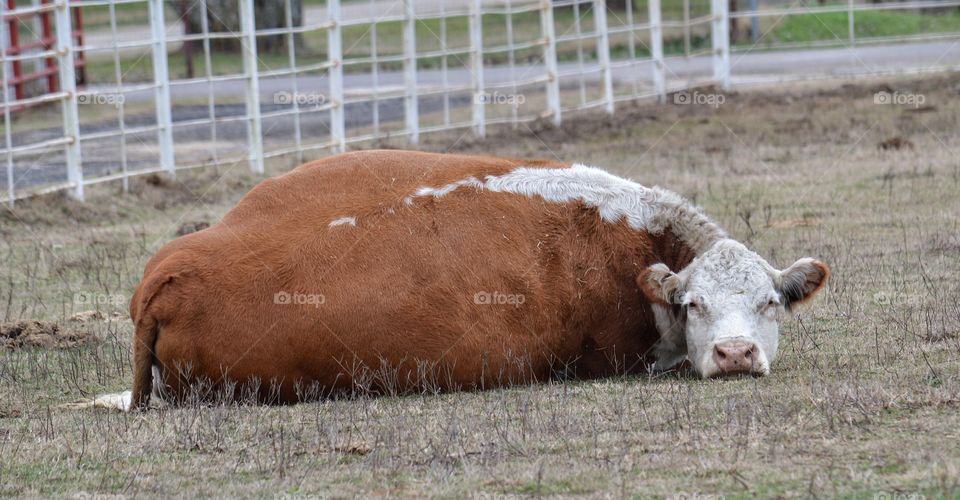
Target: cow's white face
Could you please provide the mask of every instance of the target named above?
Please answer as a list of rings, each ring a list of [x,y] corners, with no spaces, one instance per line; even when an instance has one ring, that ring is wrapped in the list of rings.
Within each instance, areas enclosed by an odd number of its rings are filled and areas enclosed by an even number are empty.
[[[778,352],[778,311],[809,299],[824,285],[829,274],[829,268],[821,262],[808,258],[801,259],[784,271],[775,270],[762,258],[738,242],[729,239],[720,241],[678,273],[673,273],[665,264],[655,264],[638,276],[638,284],[653,304],[662,338],[657,348],[658,368],[666,368],[686,358],[703,378],[731,374],[767,374]]]

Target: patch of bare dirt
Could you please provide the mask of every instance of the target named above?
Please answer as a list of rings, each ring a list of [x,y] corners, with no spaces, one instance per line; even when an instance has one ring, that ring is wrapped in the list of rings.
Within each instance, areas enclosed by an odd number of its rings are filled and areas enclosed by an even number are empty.
[[[76,313],[67,319],[71,322],[80,322],[80,323],[92,321],[104,321],[108,319],[120,319],[124,317],[120,312],[115,312],[108,314],[102,311],[96,310],[89,310]]]
[[[915,149],[914,143],[908,139],[902,137],[896,136],[887,139],[877,144],[878,148],[885,151],[890,150],[896,150],[907,149],[911,150]]]
[[[332,448],[333,452],[351,455],[357,455],[361,456],[369,454],[373,449],[371,446],[363,442],[351,442],[337,445]]]
[[[68,348],[101,341],[98,337],[88,332],[81,331],[64,328],[55,323],[29,320],[4,323],[0,327],[0,347],[12,350],[27,347],[54,348]]]
[[[614,116],[593,112],[574,112],[565,114],[561,126],[554,126],[548,117],[511,129],[506,127],[491,129],[485,139],[463,137],[451,147],[449,142],[435,143],[434,150],[474,153],[486,153],[502,144],[516,144],[518,139],[531,139],[534,150],[554,149],[583,138],[601,136],[643,151],[652,145],[635,136],[645,125],[659,122],[669,124],[677,122],[705,124],[719,117],[726,123],[732,122],[727,118],[731,111],[752,114],[759,121],[769,121],[773,134],[768,136],[762,131],[759,140],[764,144],[776,143],[778,138],[787,137],[790,143],[849,142],[856,139],[849,136],[849,128],[866,124],[865,119],[854,114],[849,117],[850,123],[816,119],[811,110],[832,109],[852,103],[872,104],[876,92],[927,93],[941,92],[945,88],[960,89],[952,75],[879,83],[853,83],[827,87],[800,85],[793,88],[756,89],[749,92],[726,91],[714,86],[704,86],[688,91],[709,95],[721,95],[725,98],[721,105],[690,105],[677,102],[673,94],[668,95],[666,104],[662,105],[652,101],[618,102]],[[722,131],[717,137],[698,137],[698,145],[708,154],[730,155],[735,144],[730,133],[743,137],[737,128]],[[882,150],[913,150],[914,144],[904,137],[893,137],[876,145]],[[937,105],[910,108],[902,113],[909,117],[920,113],[934,115],[942,110]],[[924,130],[923,125],[906,127],[907,133],[913,128]],[[796,113],[785,112],[785,107],[793,109]],[[798,118],[790,118],[798,114],[805,115]],[[429,142],[423,149],[431,149]]]
[[[155,174],[132,179],[130,185],[130,193],[143,204],[159,210],[185,205],[191,206],[200,202],[213,203],[246,191],[262,179],[244,175],[223,177],[222,181],[218,181],[222,176],[214,169],[208,169],[189,175],[180,175],[175,179],[163,174]]]
[[[0,408],[0,419],[7,419],[20,418],[22,415],[22,411],[18,409],[12,408]]]
[[[948,232],[938,232],[929,238],[925,246],[928,251],[945,254],[960,254],[960,235],[955,234]]]
[[[194,221],[190,222],[183,223],[176,231],[177,236],[183,236],[189,234],[208,228],[210,225],[210,223],[205,221]]]
[[[226,199],[236,200],[263,178],[247,173],[220,174],[214,168],[190,173],[185,173],[173,179],[160,174],[130,178],[129,194],[119,194],[113,184],[88,191],[88,199],[95,202],[81,202],[72,198],[63,192],[39,195],[19,200],[13,208],[0,207],[0,234],[14,234],[17,228],[25,226],[36,228],[110,225],[122,222],[139,220],[144,210],[164,210],[184,206],[192,207],[219,203]]]
[[[808,227],[817,226],[821,224],[821,220],[817,218],[804,216],[804,217],[779,221],[768,224],[768,227],[777,228]]]

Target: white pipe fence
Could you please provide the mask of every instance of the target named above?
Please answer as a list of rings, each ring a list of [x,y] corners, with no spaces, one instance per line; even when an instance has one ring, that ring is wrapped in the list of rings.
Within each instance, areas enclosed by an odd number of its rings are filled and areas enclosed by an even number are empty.
[[[185,32],[181,18],[170,15],[176,5],[160,0],[55,0],[48,4],[6,10],[0,5],[3,20],[51,11],[57,36],[54,48],[11,53],[7,22],[0,23],[0,70],[6,198],[9,204],[28,195],[64,190],[83,200],[85,186],[120,180],[125,191],[131,176],[150,174],[174,175],[180,169],[247,164],[252,172],[263,174],[267,159],[285,157],[299,164],[307,151],[333,152],[399,138],[414,146],[423,134],[460,129],[484,138],[490,126],[519,126],[540,119],[559,126],[569,113],[597,107],[614,114],[618,102],[650,97],[666,104],[670,93],[712,84],[724,90],[751,81],[734,73],[743,59],[770,49],[792,49],[836,45],[848,50],[872,43],[960,39],[958,32],[858,37],[855,16],[863,12],[919,12],[960,7],[960,0],[922,0],[875,4],[844,0],[812,6],[759,1],[764,7],[728,13],[728,0],[647,0],[646,9],[610,10],[604,0],[460,0],[433,2],[409,0],[326,1],[322,7],[306,3],[295,24],[291,0],[284,0],[284,27],[258,28],[253,0],[237,0],[238,32],[228,30],[223,20],[200,14],[200,33]],[[788,16],[830,16],[844,14],[848,32],[802,43],[770,41],[769,32]],[[10,84],[12,63],[55,58],[60,86],[57,91],[16,98]],[[85,43],[79,46],[72,34],[71,8],[99,13],[101,20],[85,27]],[[758,40],[731,42],[731,24],[743,19],[768,29]],[[865,69],[861,75],[954,68],[939,59],[924,67],[892,64],[881,70]],[[94,81],[81,88],[76,85],[75,58],[82,50]],[[824,77],[824,73],[812,70],[762,76],[765,82]],[[188,45],[201,70],[185,75],[183,65]],[[262,51],[257,47],[268,38],[283,37],[282,50]],[[59,104],[62,126],[44,118]],[[189,8],[207,12],[207,0],[191,0]],[[238,52],[219,51],[216,47],[237,42]],[[776,56],[789,62],[792,51]]]
[[[71,188],[73,196],[83,200],[84,192],[80,138],[80,125],[76,87],[75,62],[74,56],[75,48],[72,39],[72,32],[70,10],[64,6],[60,6],[54,10],[56,28],[56,53],[58,57],[58,69],[60,88],[64,94],[62,102],[62,113],[64,137],[65,141],[64,150],[67,178]],[[11,127],[8,122],[6,126]]]

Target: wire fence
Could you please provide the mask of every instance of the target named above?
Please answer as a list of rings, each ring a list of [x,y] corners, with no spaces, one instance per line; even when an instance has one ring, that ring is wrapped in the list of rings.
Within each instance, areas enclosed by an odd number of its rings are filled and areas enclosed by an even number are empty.
[[[936,43],[960,37],[960,0],[894,2],[741,0],[733,13],[727,0],[638,0],[617,9],[603,0],[314,0],[273,2],[283,11],[267,12],[250,0],[79,0],[36,0],[27,7],[2,7],[0,73],[2,83],[4,187],[8,202],[40,193],[64,191],[81,200],[86,186],[116,181],[126,191],[132,176],[205,167],[245,166],[260,174],[270,158],[285,158],[298,165],[305,156],[395,140],[417,144],[423,134],[462,129],[482,138],[490,126],[518,127],[540,119],[558,125],[570,114],[595,107],[614,114],[620,102],[640,99],[679,102],[674,93],[713,84],[721,91],[737,85],[822,77],[953,69],[960,60],[952,43],[942,48]],[[54,91],[23,92],[22,65],[32,65],[60,83]],[[902,53],[906,41],[919,42],[916,55]],[[843,57],[823,48],[841,46]],[[901,52],[886,50],[883,44],[895,44]],[[875,53],[861,47],[880,43]],[[45,18],[53,30],[40,29]]]

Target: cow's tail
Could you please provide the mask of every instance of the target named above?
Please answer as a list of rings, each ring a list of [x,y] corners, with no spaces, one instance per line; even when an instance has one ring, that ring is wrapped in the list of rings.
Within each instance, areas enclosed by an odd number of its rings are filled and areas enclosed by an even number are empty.
[[[165,272],[161,269],[154,269],[142,283],[135,293],[131,302],[131,317],[134,321],[135,329],[133,339],[133,382],[130,409],[137,410],[146,409],[149,404],[153,386],[153,366],[156,361],[155,349],[160,327],[160,322],[157,316],[158,305],[154,302],[164,287],[183,275],[176,273]]]
[[[160,325],[151,315],[145,314],[136,324],[133,342],[133,382],[130,409],[135,410],[145,409],[149,405],[153,384],[153,366],[155,359],[155,347]]]

